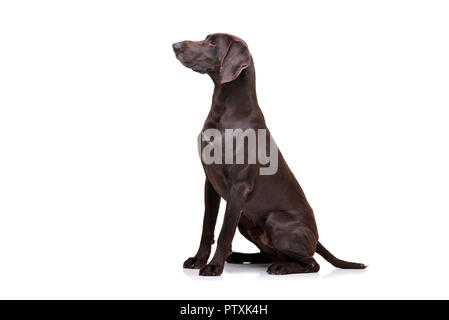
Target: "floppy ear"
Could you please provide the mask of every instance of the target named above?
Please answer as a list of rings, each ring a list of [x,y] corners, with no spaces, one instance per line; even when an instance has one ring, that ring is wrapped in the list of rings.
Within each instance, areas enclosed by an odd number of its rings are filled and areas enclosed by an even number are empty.
[[[220,82],[221,84],[229,82],[235,80],[239,76],[242,71],[250,65],[250,54],[247,46],[241,41],[233,40],[229,46],[228,50],[223,59],[221,63],[220,74]]]

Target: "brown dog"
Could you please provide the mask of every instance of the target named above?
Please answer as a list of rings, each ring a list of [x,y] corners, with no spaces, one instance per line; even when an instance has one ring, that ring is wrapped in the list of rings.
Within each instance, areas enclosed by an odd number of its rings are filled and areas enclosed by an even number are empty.
[[[318,242],[318,232],[313,212],[300,186],[284,160],[281,153],[275,148],[277,164],[276,172],[262,175],[260,170],[267,163],[260,160],[246,164],[237,162],[221,164],[217,163],[205,163],[203,157],[203,166],[206,174],[205,191],[205,210],[202,235],[200,244],[197,254],[185,261],[184,268],[200,268],[200,275],[209,276],[216,276],[222,273],[225,261],[232,263],[271,263],[266,272],[273,274],[308,273],[319,271],[319,266],[313,257],[315,251],[336,267],[351,269],[364,269],[366,265],[338,260]],[[215,85],[211,109],[204,125],[202,132],[214,129],[226,136],[225,131],[230,129],[253,130],[265,129],[267,136],[261,141],[269,145],[271,154],[274,146],[256,97],[254,62],[245,42],[237,37],[221,33],[207,36],[204,41],[184,41],[172,44],[177,58],[183,65],[197,72],[206,73],[211,77]],[[231,252],[231,245],[237,226],[244,237],[251,241],[260,249],[260,253],[250,254]],[[227,201],[223,225],[218,239],[216,251],[212,260],[207,264],[214,238],[214,231],[221,197]],[[213,144],[219,142],[221,147],[225,142],[210,139]],[[207,146],[207,141],[202,141],[201,151]],[[248,160],[249,152],[245,149],[244,154]]]

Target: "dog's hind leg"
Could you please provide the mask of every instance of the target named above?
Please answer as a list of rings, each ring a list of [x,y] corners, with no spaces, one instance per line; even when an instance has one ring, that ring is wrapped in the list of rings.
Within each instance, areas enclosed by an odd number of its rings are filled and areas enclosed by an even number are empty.
[[[264,264],[273,262],[273,260],[266,255],[266,254],[262,252],[256,253],[246,253],[232,252],[227,258],[226,262],[228,263],[239,264],[247,263],[256,264]]]
[[[266,222],[266,229],[270,244],[275,253],[274,263],[269,266],[267,272],[271,274],[311,273],[319,271],[320,267],[313,257],[318,241],[317,233],[312,231],[309,227],[297,219],[296,215],[286,212],[272,212]]]

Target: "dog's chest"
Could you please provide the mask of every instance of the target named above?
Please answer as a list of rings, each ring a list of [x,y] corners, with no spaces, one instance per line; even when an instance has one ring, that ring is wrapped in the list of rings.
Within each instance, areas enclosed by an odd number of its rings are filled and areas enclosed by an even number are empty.
[[[217,192],[223,199],[227,200],[228,191],[230,183],[230,171],[229,166],[225,165],[214,165],[216,164],[206,165],[203,162],[203,167],[208,180],[209,180],[214,188]]]
[[[235,179],[239,179],[246,178],[249,173],[248,169],[248,165],[242,164],[236,164],[236,146],[234,149],[235,138],[232,138],[227,142],[228,137],[226,133],[227,130],[246,130],[249,126],[250,122],[242,119],[235,118],[232,113],[226,112],[223,113],[215,112],[213,107],[205,122],[199,137],[199,147],[200,157],[206,176],[220,196],[226,200],[230,188]],[[242,152],[246,152],[244,148]],[[247,158],[246,154],[243,158]]]
[[[211,113],[208,118],[207,118],[200,134],[199,147],[200,157],[206,176],[220,196],[225,199],[227,198],[228,189],[230,185],[232,165],[225,164],[225,155],[223,151],[223,147],[225,143],[224,136],[225,138],[224,131],[220,124],[220,118],[217,114]]]

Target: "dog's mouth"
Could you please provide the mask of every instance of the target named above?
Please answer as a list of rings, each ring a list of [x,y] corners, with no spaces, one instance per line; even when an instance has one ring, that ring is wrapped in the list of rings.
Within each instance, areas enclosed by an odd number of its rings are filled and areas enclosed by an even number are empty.
[[[176,58],[186,67],[193,70],[194,71],[203,74],[207,72],[201,68],[197,63],[187,60],[181,55],[176,54]]]

